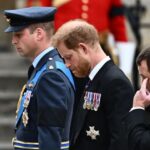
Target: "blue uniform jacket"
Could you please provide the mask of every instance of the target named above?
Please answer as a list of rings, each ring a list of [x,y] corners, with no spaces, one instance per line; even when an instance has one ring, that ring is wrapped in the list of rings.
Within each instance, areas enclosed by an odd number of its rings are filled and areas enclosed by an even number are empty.
[[[68,150],[69,146],[69,136],[71,119],[73,110],[74,96],[74,89],[72,85],[69,80],[63,72],[55,66],[55,61],[62,61],[56,50],[54,49],[47,54],[42,58],[33,72],[31,78],[40,70],[42,66],[46,64],[46,69],[41,74],[31,94],[29,91],[26,97],[30,97],[29,103],[27,107],[23,112],[16,126],[16,136],[13,140],[13,143],[15,150],[38,149],[43,150],[59,150],[61,149]],[[26,88],[23,93],[28,92]],[[27,86],[29,86],[29,82],[28,84]]]

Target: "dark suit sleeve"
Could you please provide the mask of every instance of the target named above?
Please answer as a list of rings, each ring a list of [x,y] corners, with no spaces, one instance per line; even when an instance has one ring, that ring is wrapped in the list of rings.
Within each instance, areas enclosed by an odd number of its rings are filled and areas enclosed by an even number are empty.
[[[40,150],[60,150],[61,138],[62,132],[65,125],[66,118],[67,114],[67,109],[68,105],[67,104],[67,100],[68,98],[72,99],[72,97],[69,97],[69,94],[67,84],[63,79],[63,74],[58,71],[51,71],[51,73],[45,73],[42,78],[41,78],[37,88],[37,100],[38,106],[37,110],[38,114],[38,120],[37,124],[38,128],[38,138]]]
[[[148,119],[150,119],[150,115],[149,112],[147,112],[141,109],[136,109],[138,110],[134,110],[128,113],[128,114],[125,118],[128,134],[128,136],[129,146],[130,150],[150,150],[150,124],[148,123]]]
[[[130,109],[132,104],[133,94],[133,90],[128,80],[120,79],[116,79],[109,82],[109,84],[107,86],[105,96],[106,96],[104,100],[105,100],[105,111],[108,124],[108,127],[111,139],[110,142],[109,150],[126,150],[127,148],[127,140],[125,135],[125,131],[124,124],[122,121],[124,116],[127,114]]]

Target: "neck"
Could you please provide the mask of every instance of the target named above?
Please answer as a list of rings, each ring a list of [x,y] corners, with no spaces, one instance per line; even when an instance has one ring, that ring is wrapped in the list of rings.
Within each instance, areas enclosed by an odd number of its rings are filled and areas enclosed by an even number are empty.
[[[100,46],[95,53],[91,56],[92,61],[90,62],[94,62],[92,64],[92,68],[90,69],[92,69],[101,61],[105,58],[107,57],[107,56],[101,48]]]
[[[38,45],[35,53],[33,57],[32,58],[28,58],[32,61],[33,63],[33,61],[38,55],[51,46],[51,42],[49,41],[45,42],[38,43],[40,44]]]

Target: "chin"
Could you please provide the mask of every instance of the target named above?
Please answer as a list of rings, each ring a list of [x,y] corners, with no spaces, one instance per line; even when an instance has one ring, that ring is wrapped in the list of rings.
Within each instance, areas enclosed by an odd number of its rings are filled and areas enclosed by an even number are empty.
[[[79,78],[83,78],[87,76],[85,73],[73,71],[72,72],[74,75],[75,76]]]
[[[71,73],[73,73],[75,77],[77,77],[81,78],[81,75],[77,73],[73,72]]]
[[[74,76],[81,78],[85,78],[87,76],[85,75],[80,75],[82,74],[78,75],[80,74]]]
[[[22,57],[27,57],[24,53],[18,52],[18,54]]]

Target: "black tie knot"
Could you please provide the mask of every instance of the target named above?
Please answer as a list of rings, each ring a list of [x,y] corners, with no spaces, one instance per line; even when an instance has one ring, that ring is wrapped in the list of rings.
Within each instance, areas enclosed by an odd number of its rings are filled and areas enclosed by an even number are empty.
[[[90,78],[88,77],[85,87],[86,90],[89,86],[89,85],[91,82]]]

